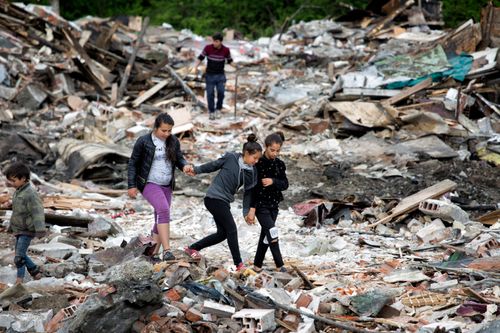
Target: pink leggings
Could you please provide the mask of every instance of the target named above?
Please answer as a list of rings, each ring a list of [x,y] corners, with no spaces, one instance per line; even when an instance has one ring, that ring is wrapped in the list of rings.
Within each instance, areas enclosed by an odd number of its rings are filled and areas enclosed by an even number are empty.
[[[170,186],[162,186],[157,184],[151,183],[147,183],[142,193],[143,197],[153,206],[154,210],[155,218],[155,222],[152,231],[154,234],[158,234],[157,224],[165,224],[170,222],[170,208],[172,197],[172,190]]]

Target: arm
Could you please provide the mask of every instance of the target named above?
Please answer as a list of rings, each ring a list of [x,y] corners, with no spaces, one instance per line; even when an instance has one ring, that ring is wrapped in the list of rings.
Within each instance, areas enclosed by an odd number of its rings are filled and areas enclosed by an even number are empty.
[[[199,166],[195,166],[194,169],[195,174],[210,173],[218,170],[222,168],[222,167],[226,161],[228,155],[227,153],[215,161],[212,161]]]
[[[39,196],[34,191],[30,196],[27,203],[26,202],[27,207],[31,214],[33,223],[37,236],[43,235],[45,232],[45,221],[44,210],[42,201]]]
[[[255,188],[257,187],[251,188],[253,189],[248,190],[243,193],[243,216],[246,218],[248,215],[249,220],[253,221],[255,218]],[[247,222],[248,224],[248,219]]]
[[[206,50],[206,46],[197,58],[193,67],[195,75],[197,75],[198,71],[198,67],[207,55]]]
[[[134,198],[137,196],[138,192],[136,181],[137,171],[137,166],[140,160],[142,160],[143,152],[143,145],[144,145],[143,141],[140,137],[134,145],[131,157],[130,157],[128,165],[128,173],[127,171],[128,179],[128,195],[130,198]]]
[[[289,185],[288,180],[286,174],[286,168],[285,163],[281,162],[279,167],[278,168],[278,178],[273,178],[273,184],[278,190],[283,191],[287,189],[288,189]]]
[[[180,141],[177,139],[175,139],[175,147],[176,161],[175,166],[182,171],[183,171],[184,167],[189,164],[185,159],[183,154],[181,150]]]

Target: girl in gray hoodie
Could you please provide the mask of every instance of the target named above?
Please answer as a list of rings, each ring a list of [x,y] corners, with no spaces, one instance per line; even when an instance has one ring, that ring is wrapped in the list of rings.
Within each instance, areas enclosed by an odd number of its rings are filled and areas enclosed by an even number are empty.
[[[205,248],[219,243],[227,239],[227,240],[237,271],[244,270],[245,268],[240,255],[236,225],[230,210],[230,203],[234,201],[234,196],[239,188],[243,187],[244,191],[243,206],[243,214],[247,223],[251,224],[255,223],[253,219],[247,219],[247,215],[252,201],[252,190],[257,183],[257,171],[255,166],[262,154],[262,147],[256,141],[256,136],[250,133],[245,144],[244,144],[242,153],[228,152],[220,158],[216,160],[193,168],[193,174],[212,173],[210,172],[219,171],[209,187],[204,199],[204,203],[209,212],[213,215],[217,229],[216,233],[210,235],[185,248],[185,252],[191,257],[196,259],[200,257],[199,251]]]

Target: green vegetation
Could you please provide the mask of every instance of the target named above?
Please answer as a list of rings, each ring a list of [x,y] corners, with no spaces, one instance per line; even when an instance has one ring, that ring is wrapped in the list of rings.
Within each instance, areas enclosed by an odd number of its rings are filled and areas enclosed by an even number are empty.
[[[346,13],[351,8],[363,9],[370,2],[366,0],[238,0],[234,1],[220,0],[110,0],[103,1],[91,0],[78,0],[66,1],[60,0],[61,13],[66,18],[71,20],[88,15],[103,17],[109,17],[121,15],[136,15],[149,16],[154,24],[169,23],[179,30],[187,27],[197,34],[209,35],[224,28],[233,28],[251,38],[262,36],[269,36],[279,32],[287,18],[291,18],[296,21],[318,19],[329,17],[334,18]],[[447,27],[455,27],[470,18],[479,21],[481,8],[487,4],[489,0],[443,0],[443,17]],[[500,0],[493,0],[494,6],[500,6]],[[38,3],[49,3],[46,1],[31,1]]]

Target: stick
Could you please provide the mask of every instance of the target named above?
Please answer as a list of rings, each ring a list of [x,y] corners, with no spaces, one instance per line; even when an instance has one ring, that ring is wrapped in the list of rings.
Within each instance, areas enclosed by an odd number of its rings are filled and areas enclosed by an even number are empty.
[[[363,329],[362,329],[349,325],[337,322],[330,319],[326,318],[306,312],[296,308],[277,303],[275,303],[276,307],[286,311],[301,315],[306,316],[325,323],[332,326],[346,330],[350,332],[360,333],[364,333],[375,332]],[[379,332],[385,332],[383,331],[376,331]]]
[[[143,37],[149,24],[149,17],[146,17],[143,23],[143,25],[138,38],[135,45],[132,53],[130,57],[120,84],[118,91],[118,97],[117,101],[121,99],[125,90],[133,65],[134,62]]]
[[[303,280],[308,287],[308,288],[313,289],[314,289],[314,287],[310,280],[307,277],[304,273],[300,271],[300,270],[297,266],[291,265],[291,266]]]
[[[183,89],[194,101],[196,105],[204,109],[207,109],[207,106],[200,101],[199,101],[197,97],[191,89],[175,71],[171,66],[167,65],[166,66],[166,67],[170,74],[176,81],[180,83]]]

